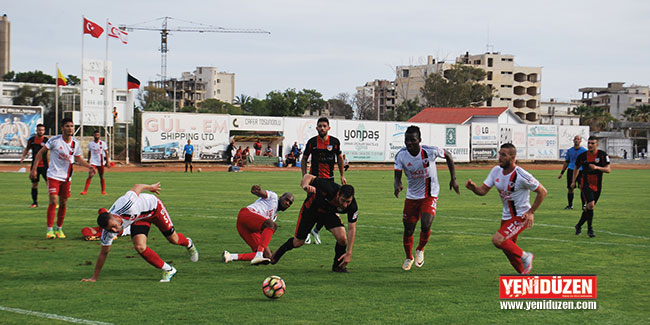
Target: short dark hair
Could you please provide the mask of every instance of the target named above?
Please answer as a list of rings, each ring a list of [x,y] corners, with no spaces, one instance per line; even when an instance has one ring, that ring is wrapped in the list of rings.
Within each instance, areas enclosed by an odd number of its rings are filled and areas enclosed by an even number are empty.
[[[100,132],[99,130],[95,130],[93,133],[93,134],[97,133],[101,133]]]
[[[104,211],[100,213],[99,212],[97,219],[97,224],[103,229],[105,229],[108,225],[108,221],[110,220],[111,216],[109,212]]]
[[[339,190],[339,195],[343,196],[344,198],[348,198],[353,197],[355,193],[354,188],[352,185],[346,184],[347,185],[343,185]]]
[[[327,123],[328,125],[330,124],[328,118],[326,117],[321,117],[317,120],[317,124],[323,122]]]
[[[503,143],[500,148],[503,149],[509,149],[514,153],[512,154],[516,155],[516,147],[511,143]]]
[[[405,133],[405,134],[412,133],[418,134],[417,135],[420,140],[421,138],[421,132],[419,127],[414,125],[412,125],[408,127]]]
[[[74,123],[72,119],[73,118],[63,118],[61,122],[61,124],[62,126],[70,122],[70,123]]]
[[[595,136],[591,136],[587,139],[589,140],[593,140],[598,141],[598,138]]]
[[[36,125],[37,129],[39,127],[43,127],[45,126],[41,123],[40,123]]]

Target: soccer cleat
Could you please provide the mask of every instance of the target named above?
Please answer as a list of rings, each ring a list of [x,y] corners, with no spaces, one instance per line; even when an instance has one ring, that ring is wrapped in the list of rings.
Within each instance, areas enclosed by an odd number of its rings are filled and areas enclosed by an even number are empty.
[[[101,193],[102,195],[106,195],[108,194],[104,191],[102,191]]]
[[[50,231],[47,231],[46,235],[46,239],[55,239],[56,237],[56,235],[54,231],[52,230],[48,230]]]
[[[85,235],[84,240],[89,241],[99,241],[101,238],[98,236],[86,236]]]
[[[191,238],[187,238],[190,243],[190,244],[187,248],[190,259],[193,262],[197,262],[199,259],[199,255],[198,251]]]
[[[31,205],[30,204],[29,208],[37,208],[38,206],[39,205],[35,203]]]
[[[173,266],[172,269],[169,271],[164,271],[163,274],[162,279],[159,281],[162,282],[170,282],[171,278],[177,273],[177,271]]]
[[[269,264],[271,261],[271,259],[263,257],[259,257],[255,256],[251,261],[251,265],[261,265],[259,264],[265,265]]]
[[[577,226],[575,226],[575,235],[580,235],[581,233],[581,227]]]
[[[308,245],[312,243],[311,236],[311,234],[308,234],[307,239],[306,237],[305,244],[307,244]]]
[[[563,209],[566,210],[571,210],[574,208],[570,205],[568,205]]]
[[[533,266],[533,262],[534,256],[532,253],[528,252],[527,251],[527,256],[524,258],[522,255],[521,262],[522,260],[523,269],[521,273],[522,274],[529,274],[531,271]]]
[[[411,269],[412,266],[414,261],[415,260],[411,259],[406,258],[404,262],[402,268],[402,269],[407,271]]]
[[[62,229],[57,229],[55,233],[56,233],[56,237],[60,239],[65,239],[66,237],[67,236],[63,233]]]
[[[318,245],[321,244],[321,240],[320,237],[319,232],[317,232],[313,229],[312,228],[311,235],[313,236],[313,240],[314,244]]]
[[[333,266],[332,269],[333,272],[340,273],[349,273],[349,269],[348,271],[347,268],[343,266]]]
[[[83,191],[79,194],[81,195],[85,195],[88,193],[85,191]]]
[[[587,233],[590,238],[596,237],[595,236],[593,229],[589,229]]]
[[[222,262],[227,263],[231,262],[232,260],[231,253],[225,250],[224,250],[222,254]]]
[[[424,263],[424,255],[423,251],[419,250],[416,250],[415,257],[415,266],[419,268],[420,266],[421,268]]]

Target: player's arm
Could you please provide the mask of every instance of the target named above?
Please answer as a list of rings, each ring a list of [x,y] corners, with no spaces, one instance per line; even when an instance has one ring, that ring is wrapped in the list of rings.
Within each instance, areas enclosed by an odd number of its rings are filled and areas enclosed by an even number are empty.
[[[308,193],[314,193],[316,192],[316,188],[312,185],[311,184],[316,178],[316,176],[309,174],[305,174],[302,179],[301,184],[301,188],[307,192]]]
[[[347,184],[346,178],[344,176],[344,161],[342,156],[342,152],[337,155],[337,163],[339,170],[340,174],[341,184],[343,185]]]
[[[92,155],[92,153],[90,149],[88,151],[88,158],[87,162],[90,164],[91,159]]]
[[[23,162],[27,155],[31,146],[31,139],[30,139],[25,147],[21,157],[20,163],[24,163]]]
[[[485,195],[490,191],[491,187],[489,187],[483,183],[479,186],[478,186],[470,179],[468,179],[465,185],[466,188],[470,190],[476,194],[480,196],[484,196]]]
[[[110,165],[109,150],[107,149],[103,150],[105,151],[106,162],[106,166],[109,167],[110,167]]]
[[[453,188],[455,192],[459,195],[460,195],[459,187],[457,182],[456,180],[455,167],[452,155],[449,151],[445,150],[444,151],[445,157],[448,168],[450,173],[451,179],[449,184],[450,188],[450,190]]]
[[[558,179],[561,179],[563,175],[568,167],[569,163],[568,161],[565,161],[562,168],[560,175],[558,175]]]
[[[302,174],[303,176],[307,174],[307,167],[308,159],[309,155],[307,150],[306,150],[301,160],[301,168]]]
[[[145,184],[136,184],[130,189],[138,195],[142,192],[145,191],[149,191],[155,193],[159,195],[161,193],[159,192],[161,187],[160,182],[157,182],[157,183],[149,185]]]
[[[110,246],[103,246],[102,244],[100,252],[98,256],[96,264],[93,275],[91,278],[80,280],[83,282],[95,282],[98,278],[102,268],[107,258],[108,254],[110,250]]]
[[[347,244],[348,242],[346,253],[340,257],[339,257],[338,261],[340,261],[340,262],[339,266],[344,267],[351,261],[352,253],[353,253],[354,243],[356,235],[356,222],[352,223],[348,223]]]
[[[74,158],[77,164],[78,164],[89,169],[89,173],[90,175],[94,175],[95,173],[95,168],[89,164],[89,162],[84,159],[81,155],[77,155],[79,156],[75,156]]]
[[[577,158],[575,165],[575,169],[572,175],[572,179],[570,187],[572,188],[572,189],[576,187],[576,180],[578,176],[579,172],[579,169],[583,162],[582,161],[581,156],[583,155],[579,155]]]
[[[32,167],[30,173],[30,178],[34,179],[37,175],[37,167],[42,160],[43,155],[47,154],[48,149],[46,146],[42,146],[41,151],[40,149],[34,158],[33,157],[33,162]]]
[[[265,190],[262,190],[260,186],[258,185],[253,185],[251,188],[251,193],[254,195],[258,196],[258,197],[266,199],[268,196]]]
[[[394,172],[394,194],[397,199],[399,197],[399,193],[403,190],[402,182],[401,181],[402,175],[402,171],[400,170],[395,169]]]
[[[533,204],[529,210],[522,215],[522,217],[525,221],[527,228],[532,228],[534,221],[534,214],[541,204],[547,195],[547,191],[544,186],[540,183],[536,190],[534,192],[536,193],[536,197]]]

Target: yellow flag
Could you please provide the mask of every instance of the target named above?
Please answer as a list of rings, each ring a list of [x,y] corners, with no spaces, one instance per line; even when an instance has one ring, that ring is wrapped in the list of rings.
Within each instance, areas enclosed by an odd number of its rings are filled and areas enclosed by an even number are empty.
[[[61,72],[60,69],[57,68],[57,86],[66,86],[68,82],[67,80]]]

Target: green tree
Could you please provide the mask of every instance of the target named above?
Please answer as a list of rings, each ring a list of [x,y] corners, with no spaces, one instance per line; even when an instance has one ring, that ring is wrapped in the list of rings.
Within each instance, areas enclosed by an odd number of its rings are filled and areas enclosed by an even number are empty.
[[[36,71],[22,72],[16,73],[12,81],[17,82],[34,83],[55,84],[57,79],[39,70],[34,70]]]
[[[373,104],[373,98],[363,93],[358,92],[353,99],[353,103],[356,108],[356,119],[361,120],[377,120],[377,112]]]
[[[629,107],[624,113],[624,118],[629,121],[640,122],[650,122],[650,105],[642,105],[638,106]]]
[[[420,112],[423,108],[419,103],[417,99],[413,100],[408,100],[403,102],[395,108],[395,110],[386,113],[386,120],[395,121],[406,121]]]
[[[588,106],[582,105],[577,107],[573,108],[572,113],[580,116],[580,125],[589,125],[591,131],[596,132],[606,129],[610,121],[616,121],[617,119],[612,116],[608,111],[607,107],[601,106]]]
[[[198,103],[198,112],[201,113],[227,114],[238,115],[244,114],[241,108],[228,103],[223,102],[217,99],[210,98]]]
[[[354,116],[354,111],[350,101],[349,94],[345,93],[339,93],[337,96],[327,101],[328,110],[332,116],[342,116],[346,119],[352,119]]]
[[[150,86],[146,86],[143,90],[138,91],[138,99],[142,106],[144,111],[173,111],[173,102],[167,98],[165,90],[161,88]]]
[[[303,110],[302,111],[301,115],[308,110],[312,115],[316,110],[318,113],[320,116],[324,107],[325,107],[326,101],[322,99],[322,94],[317,91],[313,89],[304,89],[298,93],[296,99],[297,111]]]
[[[420,91],[427,107],[458,107],[481,106],[483,103],[492,98],[493,91],[491,87],[479,82],[485,79],[486,72],[482,69],[464,65],[456,64],[451,69],[444,71],[444,76],[439,74],[429,74],[425,80],[425,84]]]
[[[243,108],[247,105],[251,103],[252,98],[251,97],[244,94],[242,94],[238,96],[235,96],[234,100],[234,104],[239,106]]]
[[[13,81],[15,77],[15,73],[14,71],[10,71],[3,75],[2,80],[5,81]]]
[[[77,76],[70,74],[67,76],[68,85],[79,85],[81,81],[80,80]]]

